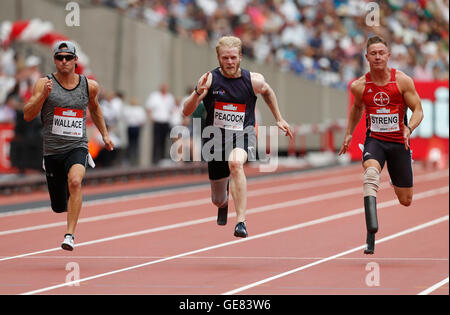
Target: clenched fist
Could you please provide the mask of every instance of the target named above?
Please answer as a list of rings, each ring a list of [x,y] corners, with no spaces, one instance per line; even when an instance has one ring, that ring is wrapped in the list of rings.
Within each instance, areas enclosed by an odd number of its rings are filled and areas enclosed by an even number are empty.
[[[42,92],[45,97],[45,98],[49,95],[52,90],[53,85],[53,81],[50,79],[46,78],[46,80],[44,84],[43,90]]]

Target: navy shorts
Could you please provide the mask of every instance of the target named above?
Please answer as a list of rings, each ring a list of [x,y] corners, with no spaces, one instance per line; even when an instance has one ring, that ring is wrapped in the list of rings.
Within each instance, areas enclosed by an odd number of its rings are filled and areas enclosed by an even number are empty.
[[[67,181],[70,168],[75,164],[82,164],[86,169],[87,165],[89,151],[85,148],[76,148],[66,153],[53,155],[44,156],[47,184],[53,211],[59,213],[67,211],[67,202],[69,198],[68,182]]]
[[[406,150],[404,144],[400,143],[383,141],[368,136],[365,141],[363,155],[363,161],[374,159],[378,161],[382,170],[386,162],[387,164],[387,168],[393,185],[406,188],[413,187],[413,182],[412,161],[410,149]]]
[[[208,172],[210,180],[216,180],[229,177],[230,173],[227,154],[229,154],[233,149],[237,147],[241,148],[245,150],[247,154],[247,161],[254,161],[256,158],[256,136],[251,134],[248,138],[246,135],[240,143],[235,141],[231,145],[231,142],[228,146],[222,145],[221,158],[220,160],[216,160],[208,161]],[[211,154],[214,154],[213,150],[211,150]]]

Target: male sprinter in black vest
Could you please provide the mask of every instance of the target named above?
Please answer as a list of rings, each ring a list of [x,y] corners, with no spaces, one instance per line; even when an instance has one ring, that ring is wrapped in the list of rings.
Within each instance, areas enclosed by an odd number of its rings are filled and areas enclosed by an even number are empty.
[[[209,131],[213,137],[203,146],[202,155],[209,154],[213,155],[213,160],[207,158],[212,202],[219,208],[217,223],[224,226],[227,222],[228,202],[228,190],[229,178],[231,174],[231,191],[235,205],[237,217],[237,223],[234,234],[237,237],[247,237],[248,235],[245,224],[245,214],[247,198],[246,179],[243,166],[250,156],[254,157],[256,145],[255,114],[256,95],[260,93],[275,117],[278,126],[288,137],[293,137],[289,124],[281,117],[275,93],[261,74],[248,71],[240,67],[242,56],[242,44],[239,38],[232,36],[225,36],[220,38],[216,47],[217,56],[220,67],[204,74],[199,80],[194,90],[184,103],[183,114],[187,116],[191,115],[202,100],[205,105],[207,114],[205,131]]]

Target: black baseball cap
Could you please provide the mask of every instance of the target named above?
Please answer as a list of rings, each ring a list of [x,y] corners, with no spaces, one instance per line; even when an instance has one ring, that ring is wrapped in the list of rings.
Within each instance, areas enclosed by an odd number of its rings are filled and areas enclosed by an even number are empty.
[[[54,55],[58,54],[63,52],[73,54],[71,55],[77,56],[76,51],[75,45],[72,42],[68,41],[58,41],[54,46]]]

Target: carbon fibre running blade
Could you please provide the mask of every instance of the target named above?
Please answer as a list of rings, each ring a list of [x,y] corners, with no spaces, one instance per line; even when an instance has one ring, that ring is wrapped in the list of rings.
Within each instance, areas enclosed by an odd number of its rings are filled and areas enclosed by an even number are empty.
[[[370,255],[374,254],[375,242],[375,234],[373,233],[369,233],[367,234],[366,249],[364,250],[364,254],[368,254]]]
[[[226,225],[227,221],[228,211],[228,204],[227,206],[222,208],[218,208],[217,224],[220,225]]]

